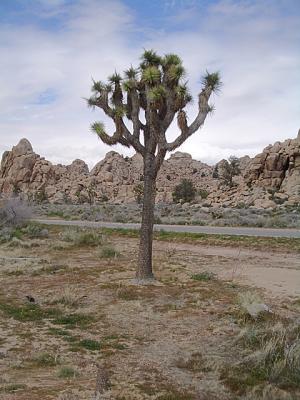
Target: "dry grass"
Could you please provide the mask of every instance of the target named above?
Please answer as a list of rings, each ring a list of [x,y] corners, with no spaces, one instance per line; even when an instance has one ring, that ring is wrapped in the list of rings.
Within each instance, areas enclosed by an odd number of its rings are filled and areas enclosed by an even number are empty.
[[[78,287],[76,286],[71,286],[69,285],[64,287],[56,294],[51,296],[51,299],[50,304],[61,304],[72,307],[78,307],[83,298]]]
[[[245,290],[241,285],[232,285],[211,273],[211,267],[221,267],[223,259],[192,255],[190,248],[186,253],[170,247],[168,252],[159,249],[154,251],[154,261],[158,283],[144,287],[133,284],[137,244],[136,240],[109,235],[96,245],[84,239],[79,246],[73,246],[77,239],[68,243],[67,247],[57,248],[52,244],[62,242],[63,228],[51,227],[48,238],[42,239],[39,247],[10,247],[5,244],[0,246],[1,265],[0,276],[3,288],[0,292],[1,351],[1,374],[7,377],[2,383],[1,400],[23,400],[57,399],[66,400],[93,399],[97,377],[97,365],[104,362],[112,386],[105,396],[112,400],[191,400],[198,399],[213,400],[259,398],[259,393],[264,393],[264,400],[276,389],[283,396],[295,396],[299,394],[296,377],[298,354],[297,328],[284,321],[279,325],[271,319],[241,318],[242,310],[237,313],[238,294]],[[252,369],[268,371],[268,378],[251,377],[252,383],[248,384],[247,372]],[[122,257],[99,257],[102,247],[120,250]],[[264,302],[250,292],[240,302],[246,311],[245,303]],[[29,304],[25,297],[29,293],[37,299],[37,304]],[[299,305],[290,303],[291,319]],[[277,379],[276,388],[271,384],[269,376]],[[34,240],[24,236],[23,240],[29,243]],[[199,273],[202,279],[190,279]],[[228,374],[219,374],[224,368]],[[75,237],[82,234],[76,230]],[[90,237],[96,237],[97,230]],[[240,380],[234,382],[233,376]],[[230,257],[227,262],[232,265]]]

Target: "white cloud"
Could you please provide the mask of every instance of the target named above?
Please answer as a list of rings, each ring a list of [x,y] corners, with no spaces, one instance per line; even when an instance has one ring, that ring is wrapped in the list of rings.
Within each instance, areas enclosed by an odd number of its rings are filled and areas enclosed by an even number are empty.
[[[110,149],[89,132],[90,122],[104,118],[100,112],[92,113],[86,106],[82,97],[88,97],[90,93],[91,77],[104,80],[115,68],[121,72],[131,64],[137,64],[142,47],[152,47],[163,53],[174,52],[181,54],[189,74],[189,82],[195,96],[200,87],[200,78],[206,68],[210,70],[220,70],[224,84],[222,94],[214,99],[216,106],[216,113],[207,120],[204,127],[179,149],[207,162],[213,162],[232,154],[241,155],[248,153],[253,155],[269,143],[296,135],[299,127],[300,59],[299,55],[300,25],[297,15],[289,14],[283,15],[274,2],[247,1],[243,2],[220,1],[209,8],[203,16],[195,11],[194,2],[168,2],[173,11],[172,22],[169,18],[165,21],[173,28],[170,32],[165,25],[155,30],[134,19],[134,12],[119,1],[80,0],[70,3],[60,0],[38,0],[43,4],[41,18],[49,18],[59,14],[60,23],[56,30],[41,28],[41,24],[12,26],[7,24],[0,26],[0,50],[2,57],[0,68],[0,152],[8,149],[23,137],[28,137],[37,152],[56,162],[70,162],[74,158],[82,158],[91,165],[104,156]],[[38,100],[44,92],[53,93],[53,100],[39,105]],[[125,148],[118,146],[111,149],[128,154]],[[190,120],[196,112],[195,104],[190,110]],[[176,14],[176,3],[181,5],[181,12]],[[193,14],[189,13],[185,5],[193,8]],[[176,126],[172,125],[171,136],[175,134]],[[191,27],[187,26],[191,17]]]

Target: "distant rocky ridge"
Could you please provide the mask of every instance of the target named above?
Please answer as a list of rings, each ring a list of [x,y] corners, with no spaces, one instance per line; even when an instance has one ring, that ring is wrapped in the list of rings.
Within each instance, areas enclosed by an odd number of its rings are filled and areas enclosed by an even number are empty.
[[[3,153],[0,170],[0,194],[5,197],[14,194],[20,194],[26,198],[40,202],[47,201],[51,203],[77,203],[107,201],[118,203],[135,201],[135,187],[143,182],[143,172],[141,156],[137,154],[132,157],[125,157],[111,150],[90,172],[86,163],[77,159],[67,166],[59,164],[54,165],[34,152],[30,143],[27,139],[23,139],[9,151]],[[280,204],[289,205],[298,205],[300,201],[300,132],[296,139],[290,139],[267,146],[262,153],[257,155],[252,159],[247,156],[240,158],[241,174],[235,178],[236,185],[231,188],[225,186],[220,179],[214,177],[213,172],[215,168],[194,159],[187,153],[177,152],[164,162],[157,180],[157,202],[171,202],[173,189],[184,178],[192,180],[196,188],[208,193],[206,199],[198,197],[198,201],[207,206],[213,206],[273,208]],[[217,167],[225,161],[223,160],[215,166]]]

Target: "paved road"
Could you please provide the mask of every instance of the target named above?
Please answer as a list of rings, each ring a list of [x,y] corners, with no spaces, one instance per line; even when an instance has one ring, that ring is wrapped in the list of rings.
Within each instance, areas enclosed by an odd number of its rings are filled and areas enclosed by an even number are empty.
[[[300,238],[300,229],[275,229],[259,228],[237,227],[224,227],[202,226],[174,225],[165,225],[162,224],[153,226],[155,231],[163,230],[173,232],[199,233],[210,234],[240,235],[251,236],[272,237]],[[44,224],[56,225],[73,226],[97,228],[103,228],[101,227],[110,228],[139,229],[141,224],[127,223],[99,222],[83,221],[70,221],[54,219],[35,219],[35,221]]]

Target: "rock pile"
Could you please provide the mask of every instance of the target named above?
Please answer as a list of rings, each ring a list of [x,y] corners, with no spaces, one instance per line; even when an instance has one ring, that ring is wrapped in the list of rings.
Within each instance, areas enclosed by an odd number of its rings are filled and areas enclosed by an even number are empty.
[[[27,139],[23,139],[9,151],[3,153],[0,170],[0,195],[5,196],[19,194],[28,199],[39,202],[48,201],[52,203],[93,203],[99,201],[108,201],[118,203],[135,201],[135,187],[143,182],[143,165],[141,156],[137,154],[132,157],[125,157],[111,150],[90,172],[85,161],[77,159],[71,165],[65,166],[60,164],[54,165],[34,152],[30,143]],[[279,204],[294,205],[300,203],[300,133],[295,140],[287,140],[282,143],[278,142],[265,148],[262,153],[251,159],[247,156],[240,159],[241,174],[234,178],[235,185],[231,188],[224,185],[220,179],[214,176],[215,168],[194,159],[187,153],[177,152],[171,155],[163,164],[157,180],[157,202],[171,202],[173,189],[184,178],[192,180],[201,195],[197,200],[208,206],[251,206],[261,208],[271,208]],[[222,165],[223,160],[217,165]]]

